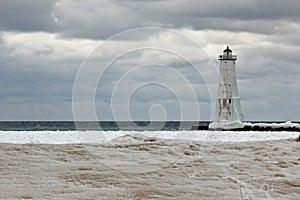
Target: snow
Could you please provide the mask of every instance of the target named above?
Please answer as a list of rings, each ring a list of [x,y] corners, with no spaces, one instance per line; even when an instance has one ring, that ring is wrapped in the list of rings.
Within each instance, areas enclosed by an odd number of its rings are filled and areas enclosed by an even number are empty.
[[[299,184],[299,142],[285,139],[298,137],[299,132],[253,132],[213,131],[18,131],[0,131],[0,155],[1,159],[0,172],[0,199],[100,199],[154,199],[196,199],[200,197],[207,199],[277,199],[300,199]],[[18,145],[26,143],[30,145]],[[216,141],[211,143],[206,141]]]
[[[217,142],[215,141],[226,142],[238,142],[257,141],[280,140],[292,138],[295,138],[299,136],[299,132],[259,132],[251,131],[247,132],[227,131],[0,131],[0,143],[25,144],[76,144],[85,143],[104,143],[123,136],[126,135],[142,135],[147,137],[151,137],[163,139],[175,140],[198,141]],[[285,125],[287,126],[291,125],[288,121]]]

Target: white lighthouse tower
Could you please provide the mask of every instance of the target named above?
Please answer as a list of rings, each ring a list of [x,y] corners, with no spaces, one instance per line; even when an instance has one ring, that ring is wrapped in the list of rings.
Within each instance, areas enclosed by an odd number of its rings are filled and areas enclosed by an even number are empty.
[[[214,121],[209,125],[209,129],[217,129],[221,130],[241,128],[243,127],[243,123],[241,121],[243,120],[243,116],[241,111],[240,98],[238,94],[237,82],[236,77],[236,70],[235,63],[237,59],[237,55],[232,55],[232,52],[227,45],[227,48],[223,51],[223,55],[219,55],[218,59],[220,60],[219,77],[218,94],[216,100],[216,108],[215,112]]]

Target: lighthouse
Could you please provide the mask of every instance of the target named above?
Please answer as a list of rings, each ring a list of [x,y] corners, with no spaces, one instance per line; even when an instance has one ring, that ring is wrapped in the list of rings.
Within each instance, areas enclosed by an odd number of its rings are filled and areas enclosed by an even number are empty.
[[[240,96],[239,98],[236,76],[236,70],[235,63],[236,65],[237,56],[232,54],[232,50],[230,50],[228,45],[221,56],[220,54],[218,58],[220,61],[219,74],[218,91],[216,99],[216,106],[214,118],[214,121],[208,125],[199,125],[190,127],[193,130],[221,130],[244,131],[291,131],[300,132],[300,124],[288,122],[277,124],[242,122],[243,116],[241,109]]]
[[[218,60],[220,61],[219,74],[218,91],[216,99],[216,106],[215,110],[214,121],[209,124],[209,129],[216,130],[223,130],[243,128],[243,123],[241,122],[243,119],[243,115],[241,111],[240,96],[239,98],[236,76],[236,68],[235,63],[236,65],[237,56],[232,54],[232,50],[229,49],[229,46],[227,46],[222,55],[219,55]]]

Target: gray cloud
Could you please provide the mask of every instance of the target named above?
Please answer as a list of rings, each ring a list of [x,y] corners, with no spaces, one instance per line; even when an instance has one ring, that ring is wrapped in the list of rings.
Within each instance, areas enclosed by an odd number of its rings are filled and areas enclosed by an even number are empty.
[[[225,2],[221,0],[205,1],[206,2],[194,0],[187,1],[175,0],[165,0],[163,1],[101,1],[101,3],[97,3],[93,1],[89,4],[84,3],[74,4],[64,4],[57,6],[54,12],[60,20],[59,27],[63,36],[102,38],[106,38],[123,30],[144,26],[160,26],[177,28],[190,27],[195,30],[212,29],[220,30],[241,31],[268,34],[278,32],[278,28],[282,27],[289,21],[299,22],[299,15],[300,3],[296,1],[291,0],[283,2],[278,0],[274,1],[258,1],[254,0]]]
[[[158,18],[163,15],[165,16],[172,15],[176,18],[181,16],[202,17],[211,18],[209,17],[217,18],[215,17],[234,19],[248,20],[263,19],[267,19],[290,18],[299,16],[299,12],[298,12],[300,5],[299,1],[293,0],[282,1],[280,0],[267,0],[263,1],[251,0],[246,0],[242,1],[236,0],[227,1],[219,0],[204,1],[190,0],[185,1],[177,0],[146,1],[141,1],[129,0],[125,1],[119,0],[115,0],[116,4],[117,4],[134,9],[144,8],[143,11],[146,10],[148,15],[150,12],[159,14]]]
[[[72,119],[71,104],[73,84],[79,67],[85,56],[99,43],[112,35],[128,29],[146,26],[155,26],[170,27],[181,32],[202,45],[218,66],[217,55],[221,53],[225,46],[229,44],[238,57],[237,67],[241,98],[246,120],[299,120],[299,96],[300,74],[298,53],[300,49],[300,2],[296,0],[269,0],[261,1],[251,0],[241,1],[237,0],[227,1],[220,0],[206,1],[157,0],[153,1],[140,0],[64,1],[45,1],[31,0],[25,1],[5,0],[0,3],[0,115],[0,120],[11,119]],[[109,105],[113,88],[124,72],[137,65],[152,62],[162,63],[170,66],[186,77],[196,91],[196,95],[205,113],[204,119],[210,119],[210,99],[202,79],[195,75],[195,71],[189,69],[189,65],[181,60],[166,56],[162,53],[141,52],[129,54],[115,64],[115,68],[107,71],[104,78],[100,80],[97,92],[97,108],[103,120],[113,117]],[[89,88],[89,75],[94,73],[123,50],[124,46],[132,49],[151,44],[160,44],[167,49],[171,49],[175,46],[185,54],[200,68],[201,73],[209,78],[208,87],[212,90],[213,101],[215,96],[217,73],[213,63],[208,64],[203,58],[203,52],[196,48],[190,48],[191,45],[163,34],[163,32],[139,31],[118,38],[103,49],[91,64],[98,63],[84,79],[86,83],[85,87]],[[130,108],[137,119],[146,115],[139,110],[147,111],[152,101],[161,102],[173,116],[178,116],[178,112],[172,112],[176,103],[171,95],[160,90],[146,89],[137,93]],[[124,91],[133,85],[149,81],[173,83],[175,88],[184,96],[185,89],[175,76],[165,74],[159,69],[154,70],[150,68],[131,75],[119,88]],[[121,103],[124,99],[121,92],[118,97]],[[188,95],[184,102],[190,103],[191,99]]]
[[[144,26],[159,26],[179,28],[185,27],[189,27],[196,30],[213,29],[218,30],[243,31],[267,34],[280,32],[282,28],[287,28],[285,24],[293,22],[298,24],[300,15],[299,11],[300,7],[300,2],[296,0],[289,0],[285,1],[275,0],[267,0],[263,1],[249,0],[244,1],[234,0],[225,2],[221,0],[204,1],[192,0],[185,1],[177,0],[167,0],[141,1],[131,0],[123,1],[117,0],[111,1],[107,0],[95,1],[97,0],[83,1],[44,1],[32,0],[26,1],[6,0],[1,2],[0,11],[0,30],[29,31],[37,31],[56,32],[65,37],[93,38],[106,39],[112,35],[128,29]]]
[[[35,0],[28,0],[24,1],[14,0],[2,0],[0,3],[0,30],[5,30],[5,31],[9,30],[18,31],[48,31],[53,32],[55,29],[55,22],[52,16],[53,8],[55,1],[47,0],[43,1]]]

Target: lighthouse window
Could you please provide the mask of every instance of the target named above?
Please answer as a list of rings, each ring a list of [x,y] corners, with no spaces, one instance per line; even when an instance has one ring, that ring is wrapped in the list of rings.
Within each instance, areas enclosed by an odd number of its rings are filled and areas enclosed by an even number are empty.
[[[225,63],[227,63],[226,60]]]
[[[229,99],[229,105],[231,103],[231,99]]]
[[[227,105],[227,99],[223,99],[223,107],[226,107]]]

